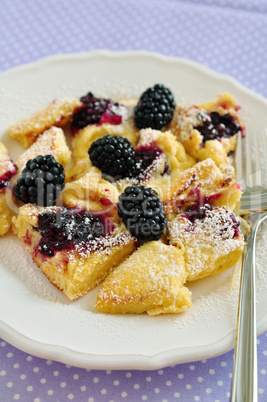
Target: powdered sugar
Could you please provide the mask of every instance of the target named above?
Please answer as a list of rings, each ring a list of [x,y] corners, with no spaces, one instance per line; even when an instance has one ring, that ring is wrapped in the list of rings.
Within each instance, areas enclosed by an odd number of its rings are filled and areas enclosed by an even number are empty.
[[[202,110],[196,106],[180,104],[176,107],[174,123],[175,125],[174,129],[178,131],[181,141],[188,141],[194,127],[200,124],[200,122],[198,118],[198,114]]]
[[[233,224],[233,213],[229,213],[225,208],[221,207],[205,211],[205,217],[201,219],[196,218],[193,222],[183,215],[168,223],[169,237],[171,244],[178,244],[185,248],[185,258],[190,280],[198,278],[198,276],[207,271],[207,274],[211,274],[211,270],[216,269],[213,266],[214,261],[224,256],[228,256],[232,252],[239,250],[241,251],[244,245],[244,241],[242,236],[236,237],[237,227],[239,220],[235,217],[235,224]]]
[[[51,309],[59,314],[62,321],[77,320],[82,323],[86,329],[88,325],[103,326],[103,320],[109,320],[107,316],[90,313],[94,311],[93,306],[97,292],[97,289],[86,296],[79,301],[69,305],[66,297],[50,283],[32,261],[23,244],[14,236],[10,236],[0,239],[0,254],[1,264],[0,269],[12,272],[10,279],[10,287],[12,287],[12,282],[18,278],[27,293],[42,300],[43,300],[43,310]],[[232,269],[215,277],[210,277],[187,285],[192,292],[193,296],[193,307],[188,310],[186,314],[166,317],[166,321],[165,325],[180,329],[194,325],[194,322],[202,320],[204,327],[210,325],[210,320],[211,313],[218,321],[222,316],[226,316],[231,312],[236,311],[238,296],[238,287],[231,291]],[[257,238],[256,257],[257,291],[259,299],[260,294],[266,293],[267,287],[266,264],[267,222],[264,222]],[[120,340],[126,325],[125,320],[134,324],[137,332],[139,317],[118,317],[110,316],[112,324],[110,328],[111,335],[118,336]],[[151,318],[141,316],[142,320],[151,320]],[[88,320],[88,314],[90,314],[90,320]],[[135,337],[133,331],[133,343]],[[50,304],[45,304],[46,300]]]
[[[61,128],[53,127],[46,131],[41,135],[38,138],[35,143],[22,154],[19,158],[16,163],[20,170],[24,168],[28,160],[36,157],[39,155],[43,155],[50,154],[54,156],[57,161],[61,155],[61,158],[64,154],[64,152],[67,156],[66,161],[67,164],[69,162],[70,152],[67,147],[63,131]]]
[[[150,128],[146,128],[148,129],[144,129],[140,130],[140,139],[138,143],[138,147],[143,146],[148,146],[152,144],[158,140],[159,136],[161,133],[160,131],[154,130]]]

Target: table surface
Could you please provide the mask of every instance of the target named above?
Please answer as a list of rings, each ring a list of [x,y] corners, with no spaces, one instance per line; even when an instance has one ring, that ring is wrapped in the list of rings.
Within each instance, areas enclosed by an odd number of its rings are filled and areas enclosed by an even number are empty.
[[[45,0],[0,0],[1,13],[0,36],[0,72],[21,64],[30,62],[52,54],[69,53],[98,49],[121,50],[141,50],[155,51],[166,55],[183,57],[197,61],[218,71],[231,75],[249,88],[267,97],[267,4],[265,0],[191,0],[187,1],[171,0],[101,0]],[[230,395],[234,350],[215,358],[184,364],[153,371],[101,371],[80,369],[56,362],[29,355],[0,340],[0,401],[7,402],[15,400],[26,401],[106,401],[206,401],[229,401]],[[258,336],[259,401],[267,401],[267,333]]]

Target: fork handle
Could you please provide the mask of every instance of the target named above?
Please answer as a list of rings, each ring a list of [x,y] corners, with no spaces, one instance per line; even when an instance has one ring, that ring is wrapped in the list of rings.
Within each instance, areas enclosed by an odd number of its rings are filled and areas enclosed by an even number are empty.
[[[236,339],[235,357],[233,374],[232,387],[231,402],[257,402],[258,398],[257,381],[257,346],[256,323],[256,303],[255,280],[255,246],[256,234],[260,220],[258,220],[252,227],[249,235],[247,239],[247,250],[245,254],[241,279],[241,287],[239,296],[238,319]]]

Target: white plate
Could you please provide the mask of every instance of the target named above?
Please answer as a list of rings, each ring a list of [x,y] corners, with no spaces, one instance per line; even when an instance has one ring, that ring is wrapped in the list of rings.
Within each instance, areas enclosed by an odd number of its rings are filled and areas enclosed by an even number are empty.
[[[196,282],[190,286],[193,292],[193,307],[183,314],[162,316],[152,318],[146,315],[134,316],[115,316],[100,314],[93,307],[97,292],[97,288],[76,302],[71,302],[51,284],[31,261],[22,244],[11,235],[0,240],[0,336],[17,347],[31,354],[85,368],[112,369],[155,369],[164,366],[206,358],[223,353],[234,347],[238,291],[230,289],[232,270],[221,275]],[[267,102],[261,97],[254,94],[229,77],[215,73],[193,62],[141,52],[114,53],[102,51],[86,54],[56,56],[8,71],[0,76],[1,137],[8,146],[13,159],[22,151],[18,144],[6,136],[5,131],[9,125],[45,106],[54,99],[64,96],[80,96],[91,90],[98,95],[119,98],[138,97],[143,90],[157,82],[167,84],[175,93],[176,101],[199,102],[209,100],[221,92],[228,91],[234,95],[242,106],[241,115],[247,126],[247,134],[250,135],[267,127]],[[257,307],[258,333],[267,330],[267,271],[263,271],[266,258],[265,247],[267,233],[265,225],[265,231],[261,233],[258,248],[258,303]]]

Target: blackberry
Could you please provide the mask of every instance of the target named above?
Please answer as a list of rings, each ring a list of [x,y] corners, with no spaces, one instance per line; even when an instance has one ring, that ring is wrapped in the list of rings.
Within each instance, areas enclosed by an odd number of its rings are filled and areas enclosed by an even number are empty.
[[[167,220],[165,214],[163,206],[156,193],[153,189],[144,186],[132,185],[133,186],[126,187],[124,192],[119,197],[118,210],[118,214],[122,219],[126,227],[132,235],[140,240],[146,241],[159,240],[167,224]]]
[[[132,145],[128,139],[122,137],[116,136],[112,136],[108,135],[101,138],[92,143],[92,144],[88,151],[92,164],[100,169],[104,173],[114,177],[118,176],[123,177],[129,176],[135,165],[135,154]]]
[[[91,124],[102,124],[106,122],[117,125],[122,122],[121,110],[124,106],[116,102],[116,103],[109,99],[100,98],[96,98],[90,91],[86,96],[81,97],[81,101],[84,105],[82,109],[77,112],[73,117],[72,126],[75,129],[81,129]]]
[[[238,122],[234,118],[231,114],[227,113],[222,115],[215,111],[209,113],[202,111],[198,114],[198,118],[201,122],[203,124],[195,127],[203,136],[203,143],[209,140],[219,139],[224,138],[228,138],[234,136],[241,128]]]
[[[88,212],[79,211],[72,209],[62,208],[58,210],[52,210],[39,215],[39,230],[42,236],[38,246],[40,252],[49,256],[53,256],[55,252],[63,249],[72,250],[77,244],[82,245],[85,247],[87,243],[99,237],[104,236],[104,228],[99,218],[95,217]]]
[[[153,87],[149,88],[142,94],[136,107],[134,113],[134,118],[137,129],[149,128],[160,130],[169,123],[170,123],[172,119],[175,106],[175,100],[173,95],[170,89],[161,84],[157,84]]]
[[[64,179],[65,181],[64,167],[56,161],[52,155],[46,155],[44,156],[40,155],[35,158],[27,161],[26,166],[23,170],[21,175],[18,177],[17,182],[13,187],[16,198],[24,203],[35,203],[40,206],[53,206],[60,193],[65,186]]]

